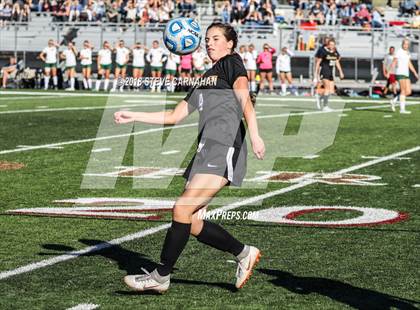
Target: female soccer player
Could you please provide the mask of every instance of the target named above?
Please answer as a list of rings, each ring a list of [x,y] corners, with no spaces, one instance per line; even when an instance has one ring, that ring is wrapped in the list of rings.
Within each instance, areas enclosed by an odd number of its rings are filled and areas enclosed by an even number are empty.
[[[104,86],[104,90],[106,91],[108,90],[109,80],[111,70],[112,62],[112,50],[108,41],[104,41],[102,50],[99,50],[97,60],[98,78],[96,82],[96,91],[99,91],[102,77],[105,77]]]
[[[264,50],[258,56],[257,60],[257,64],[259,64],[260,80],[260,87],[259,91],[262,92],[264,91],[264,81],[267,80],[269,85],[269,92],[273,94],[273,86],[272,73],[273,69],[272,60],[272,56],[277,51],[273,48],[267,43],[265,43],[263,47]]]
[[[399,97],[400,103],[400,114],[409,114],[412,112],[406,110],[406,97],[411,95],[411,82],[409,76],[410,70],[418,80],[419,77],[411,61],[411,56],[409,52],[410,42],[407,38],[402,41],[402,47],[396,52],[394,60],[392,64],[392,68],[395,68],[395,74],[396,78],[399,83],[400,87],[400,93]],[[395,111],[395,104],[399,98],[395,96],[395,98],[391,100],[391,107],[392,111]]]
[[[127,65],[129,61],[130,57],[130,51],[126,46],[125,48],[125,43],[123,40],[119,40],[118,44],[115,47],[114,51],[116,54],[116,66],[114,74],[114,79],[113,86],[111,90],[112,91],[116,91],[117,86],[119,77],[120,78],[125,79],[126,75]],[[120,88],[120,91],[123,91],[123,84]]]
[[[92,88],[91,72],[92,60],[92,53],[93,47],[89,41],[85,40],[83,43],[83,48],[80,52],[79,54],[79,58],[81,61],[82,68],[83,80],[84,89],[88,89],[91,90]]]
[[[278,56],[276,62],[276,72],[279,77],[281,81],[281,95],[286,95],[286,91],[287,87],[286,82],[286,80],[291,88],[292,84],[291,63],[291,56],[293,56],[293,52],[289,51],[287,47],[282,47],[281,52]]]
[[[321,47],[316,56],[315,74],[314,74],[316,81],[321,81],[324,86],[324,94],[320,97],[323,101],[323,105],[322,110],[326,112],[333,111],[328,105],[329,96],[335,92],[335,87],[334,78],[335,68],[338,68],[340,78],[343,79],[344,75],[340,63],[340,55],[337,50],[335,40],[332,38],[330,38],[326,46]],[[319,104],[318,108],[321,109],[321,104]]]
[[[54,42],[51,38],[48,42],[48,46],[44,48],[42,52],[40,53],[39,58],[45,63],[44,66],[44,89],[47,90],[49,85],[50,77],[51,75],[53,78],[53,84],[55,89],[57,89],[58,80],[57,75],[57,49],[59,46],[58,44]]]
[[[174,110],[154,113],[147,113],[123,111],[116,112],[114,116],[116,123],[121,124],[137,121],[155,124],[176,124],[197,109],[200,115],[199,128],[199,146],[196,154],[183,176],[188,180],[184,191],[173,207],[172,224],[166,235],[161,254],[161,265],[151,272],[140,275],[129,275],[124,278],[126,284],[131,288],[138,291],[151,290],[161,292],[168,290],[170,282],[170,274],[178,258],[182,252],[191,234],[195,236],[198,241],[236,256],[238,264],[236,287],[241,288],[250,276],[252,269],[259,259],[260,251],[255,247],[243,244],[218,225],[208,221],[203,221],[198,215],[198,210],[206,207],[209,201],[227,184],[240,185],[245,175],[246,159],[245,127],[242,121],[242,112],[247,123],[254,153],[258,159],[263,159],[265,151],[264,143],[259,135],[255,112],[249,96],[247,73],[239,55],[234,51],[238,41],[237,33],[230,24],[214,23],[208,27],[205,39],[207,52],[214,66],[204,74],[203,78],[217,76],[214,88],[210,89],[206,86],[194,89],[178,104]],[[208,101],[207,91],[212,92],[212,99]],[[224,96],[218,96],[219,92],[223,92]]]
[[[197,78],[201,78],[205,71],[205,67],[204,64],[206,57],[206,55],[204,51],[203,53],[201,46],[199,46],[196,51],[193,52],[192,55],[193,68],[194,74],[194,78],[199,79]]]
[[[133,78],[138,79],[143,77],[144,70],[145,64],[145,53],[147,52],[140,42],[138,42],[133,46],[132,51],[133,59],[132,63],[133,71]]]
[[[180,56],[177,55],[169,52],[166,63],[165,68],[166,79],[170,82],[167,89],[170,92],[174,92],[176,87],[174,81],[177,71],[178,66],[180,62]]]
[[[69,86],[66,90],[67,91],[74,91],[75,89],[76,64],[76,56],[78,53],[75,46],[74,46],[73,42],[69,41],[67,47],[67,49],[62,52],[60,56],[60,58],[65,60],[65,70],[67,73],[67,78]]]
[[[245,53],[245,64],[247,71],[248,75],[248,79],[250,83],[250,88],[251,92],[255,93],[257,89],[256,82],[255,80],[257,67],[256,60],[258,56],[258,54],[253,44],[250,44],[247,49]]]
[[[163,66],[164,61],[166,60],[165,51],[163,48],[159,47],[159,43],[156,39],[152,44],[152,48],[151,48],[146,56],[147,61],[150,63],[151,68],[152,78],[154,78],[154,80],[151,85],[151,91],[154,93],[155,89],[159,92],[160,92],[161,86],[158,82],[157,84],[155,79],[160,79],[161,77]]]

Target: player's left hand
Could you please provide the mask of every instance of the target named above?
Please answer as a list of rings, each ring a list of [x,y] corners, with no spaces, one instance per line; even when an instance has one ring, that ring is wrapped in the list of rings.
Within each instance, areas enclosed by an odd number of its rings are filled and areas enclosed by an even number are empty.
[[[265,152],[265,147],[264,142],[261,137],[260,138],[259,136],[252,139],[251,140],[253,151],[256,157],[261,160],[264,158]]]
[[[342,73],[340,73],[340,79],[343,80],[344,78],[344,74]]]

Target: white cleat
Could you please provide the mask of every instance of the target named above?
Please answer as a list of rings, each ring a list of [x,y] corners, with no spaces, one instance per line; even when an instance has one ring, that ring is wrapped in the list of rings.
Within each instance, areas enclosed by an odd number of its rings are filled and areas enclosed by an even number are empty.
[[[411,114],[411,111],[404,110],[400,110],[400,114]]]
[[[321,110],[321,100],[319,96],[315,96],[316,100],[316,106],[318,110]]]
[[[165,276],[163,277],[159,275],[156,269],[149,273],[148,271],[143,268],[140,269],[146,274],[136,275],[128,275],[124,277],[124,283],[132,289],[139,292],[148,291],[154,291],[159,293],[163,293],[168,290],[170,283],[170,275]]]
[[[238,289],[242,288],[249,279],[252,274],[252,270],[259,261],[261,256],[261,254],[260,250],[255,247],[251,246],[249,246],[249,254],[244,258],[239,261],[238,260],[238,265],[236,275],[237,280],[235,285]]]
[[[327,106],[323,107],[322,111],[325,112],[330,112],[334,111],[334,110]]]
[[[66,88],[65,91],[75,91],[75,88],[74,88],[68,87],[70,88]]]
[[[390,102],[391,109],[394,113],[396,111],[395,106],[397,97],[396,97],[390,100]]]

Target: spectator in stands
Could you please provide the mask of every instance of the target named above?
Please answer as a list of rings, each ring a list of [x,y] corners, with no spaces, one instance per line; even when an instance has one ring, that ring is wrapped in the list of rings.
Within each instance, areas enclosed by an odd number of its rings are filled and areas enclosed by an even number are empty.
[[[273,85],[272,75],[273,67],[272,58],[274,53],[276,52],[274,48],[273,48],[267,43],[265,43],[263,47],[264,50],[258,55],[257,62],[258,66],[259,64],[260,80],[260,91],[263,92],[264,90],[264,83],[266,79],[269,85],[269,92],[272,93],[274,92]]]
[[[26,0],[21,11],[21,22],[28,22],[30,20],[31,10],[31,0]]]
[[[12,21],[19,22],[20,22],[21,14],[21,6],[19,1],[17,1],[13,3],[12,10]]]
[[[297,25],[300,25],[301,21],[305,19],[304,13],[302,9],[301,8],[297,8],[295,12],[294,21]]]
[[[245,8],[244,8],[242,3],[238,1],[232,8],[231,15],[231,21],[233,25],[239,25],[244,24],[248,14],[246,12]],[[256,0],[251,0],[251,5],[252,3]],[[250,7],[248,11],[252,11]]]
[[[413,0],[404,0],[399,3],[399,8],[400,16],[413,16],[416,10],[418,9],[415,1]]]
[[[274,13],[272,9],[272,6],[270,1],[264,1],[259,11],[260,11],[262,22],[265,25],[272,25],[274,22],[275,18]]]
[[[135,23],[137,20],[137,9],[135,6],[133,1],[131,0],[127,3],[127,4],[124,9],[126,11],[125,22],[130,23]]]
[[[351,26],[353,23],[353,18],[354,12],[353,8],[351,4],[346,2],[342,4],[341,5],[338,11],[338,16],[339,16],[341,20],[341,24],[344,25]]]
[[[161,23],[165,23],[169,21],[171,17],[170,17],[172,12],[171,11],[169,3],[169,1],[165,1],[158,9],[158,15],[160,24]]]
[[[372,27],[375,28],[382,28],[384,27],[384,23],[382,19],[381,13],[380,13],[379,9],[375,8],[374,7],[372,14]]]
[[[88,1],[85,7],[83,8],[79,18],[81,22],[82,21],[87,21],[92,22],[94,19],[94,15],[93,0],[88,0]]]
[[[326,25],[336,25],[337,21],[338,11],[335,2],[331,2],[326,11],[325,18],[326,22],[325,20]]]
[[[370,24],[371,20],[371,16],[370,13],[365,4],[361,4],[359,7],[359,9],[355,15],[354,18],[355,23],[358,25],[363,26],[366,24]]]
[[[196,4],[192,1],[194,0],[182,0],[179,5],[179,11],[181,16],[186,17],[195,17],[197,14],[196,8]]]
[[[59,1],[58,4],[58,9],[56,13],[55,14],[56,21],[67,21],[68,15],[68,10],[67,5],[65,1]]]
[[[414,17],[413,18],[411,23],[411,27],[414,28],[420,28],[420,10],[417,10]]]
[[[108,22],[113,23],[118,23],[119,21],[119,11],[118,4],[117,2],[113,2],[109,8],[108,8],[106,12],[108,20]]]
[[[159,21],[159,13],[158,9],[156,5],[149,7],[148,13],[149,15],[149,22],[152,23],[158,23]]]
[[[310,22],[315,21],[319,24],[324,24],[325,20],[324,10],[320,1],[316,1],[314,5],[311,9],[309,15]]]
[[[9,59],[9,63],[2,68],[0,73],[2,73],[0,75],[2,75],[2,87],[5,88],[7,87],[7,82],[9,77],[17,72],[18,68],[17,63],[17,59],[14,57],[10,57]]]
[[[231,13],[232,9],[231,5],[229,1],[225,1],[223,5],[223,6],[221,13],[222,17],[222,22],[225,23],[230,23],[231,21]]]
[[[68,20],[69,22],[76,21],[79,19],[80,14],[82,10],[82,6],[79,2],[78,0],[73,0],[71,3],[69,13],[69,18]]]
[[[94,20],[99,21],[100,21],[105,17],[106,13],[106,6],[104,1],[102,0],[98,0],[93,2],[93,10]]]
[[[150,19],[149,18],[149,6],[147,5],[140,11],[139,16],[140,14],[139,25],[142,26],[143,26],[148,23]]]
[[[6,3],[3,8],[2,13],[0,25],[3,27],[8,25],[7,24],[12,20],[12,6],[8,3]]]

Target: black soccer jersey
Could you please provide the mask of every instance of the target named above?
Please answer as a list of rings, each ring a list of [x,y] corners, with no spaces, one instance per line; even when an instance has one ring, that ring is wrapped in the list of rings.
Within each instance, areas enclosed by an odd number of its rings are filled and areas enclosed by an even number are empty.
[[[340,59],[340,55],[337,50],[331,51],[325,47],[322,47],[317,53],[316,57],[321,58],[321,65],[320,63],[321,68],[321,72],[327,73],[328,72],[332,72],[336,64],[336,61]]]
[[[189,114],[198,109],[199,115],[199,139],[211,139],[225,145],[241,148],[245,136],[245,127],[242,121],[243,111],[240,103],[235,96],[233,90],[233,85],[237,78],[241,76],[247,77],[247,72],[239,55],[235,53],[226,56],[221,59],[210,69],[203,75],[200,85],[192,89],[185,98],[188,103]]]

